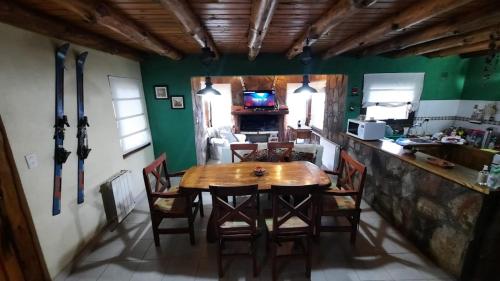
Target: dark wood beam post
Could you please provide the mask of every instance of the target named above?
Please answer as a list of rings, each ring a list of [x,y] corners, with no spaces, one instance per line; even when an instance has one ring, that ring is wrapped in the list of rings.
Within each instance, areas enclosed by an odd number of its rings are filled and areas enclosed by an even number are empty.
[[[119,12],[102,1],[74,0],[66,0],[62,1],[56,0],[49,0],[52,2],[76,14],[85,21],[91,24],[95,24],[106,28],[132,41],[145,48],[172,59],[177,60],[181,59],[182,55],[178,51],[156,38],[140,27],[133,21],[123,15]]]
[[[447,56],[464,54],[483,51],[488,50],[491,42],[490,40],[486,41],[485,41],[465,46],[456,47],[442,50],[428,54],[427,55],[427,56],[432,57],[442,57]],[[500,41],[496,41],[496,45],[500,45]]]
[[[468,12],[454,17],[443,22],[414,32],[397,37],[377,45],[371,46],[362,51],[362,55],[377,55],[389,52],[391,51],[404,49],[415,45],[450,36],[463,34],[499,23],[500,23],[500,9],[492,5],[472,12]]]
[[[252,0],[252,9],[249,28],[248,41],[249,52],[248,56],[249,60],[254,60],[260,51],[261,46],[264,39],[266,35],[278,2],[277,0]]]
[[[312,45],[321,37],[327,33],[332,29],[353,15],[361,9],[368,7],[375,3],[378,0],[340,0],[335,2],[329,10],[325,13],[315,22],[305,30],[304,30],[300,36],[293,44],[287,53],[287,58],[291,59],[301,53],[307,39],[309,39],[309,44]]]
[[[173,13],[183,26],[185,30],[201,47],[205,47],[205,43],[215,54],[216,60],[219,56],[219,54],[215,44],[212,38],[203,26],[198,18],[193,11],[189,5],[188,1],[182,0],[160,0],[160,3],[168,10]]]
[[[343,40],[342,42],[329,49],[323,56],[324,59],[339,55],[355,48],[362,46],[366,46],[379,39],[388,33],[396,31],[400,32],[414,25],[422,22],[430,18],[435,17],[472,1],[472,0],[427,0],[423,1],[419,1],[402,11],[378,24],[374,24],[372,28],[361,32]]]
[[[492,27],[486,28],[464,35],[455,36],[436,40],[423,44],[411,47],[398,52],[393,55],[395,57],[400,57],[421,55],[434,52],[445,49],[470,45],[488,40],[492,37],[495,38],[500,38],[500,24]]]
[[[143,55],[142,52],[96,34],[87,31],[63,21],[42,14],[31,10],[13,1],[0,1],[0,21],[20,28],[25,29],[51,37],[103,51],[109,53],[114,54],[139,61]]]

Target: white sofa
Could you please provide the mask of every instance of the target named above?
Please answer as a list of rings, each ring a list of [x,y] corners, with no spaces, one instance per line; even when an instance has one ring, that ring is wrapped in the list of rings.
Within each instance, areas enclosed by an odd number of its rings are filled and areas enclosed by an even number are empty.
[[[229,148],[231,143],[245,143],[246,139],[246,135],[242,134],[236,134],[232,133],[230,127],[224,127],[216,128],[212,127],[207,129],[207,132],[209,140],[208,144],[210,147],[210,159],[215,160],[221,160],[222,148],[225,147]]]
[[[297,152],[315,153],[315,165],[321,168],[322,166],[323,146],[316,144],[295,144],[293,150]],[[231,163],[232,161],[230,145],[221,147],[221,157],[220,159],[221,163]],[[258,143],[258,150],[267,149],[267,143]],[[235,159],[235,162],[239,162],[239,159]]]

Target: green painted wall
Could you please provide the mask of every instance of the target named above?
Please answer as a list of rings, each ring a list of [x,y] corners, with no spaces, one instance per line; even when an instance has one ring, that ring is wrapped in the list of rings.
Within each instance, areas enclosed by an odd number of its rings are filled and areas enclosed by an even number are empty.
[[[463,91],[462,95],[462,99],[467,100],[483,100],[500,101],[500,65],[496,65],[492,72],[492,74],[488,80],[484,78],[485,57],[480,57],[476,58],[470,59]]]
[[[144,88],[154,146],[155,156],[165,151],[169,158],[169,164],[172,170],[184,169],[196,164],[193,117],[192,112],[191,89],[190,79],[194,76],[203,76],[207,75],[207,70],[200,62],[198,56],[189,56],[180,61],[174,61],[158,56],[146,59],[141,65]],[[349,78],[349,88],[356,87],[362,90],[363,74],[368,73],[399,72],[426,72],[422,99],[426,100],[441,99],[459,99],[462,92],[468,61],[455,57],[430,59],[423,57],[415,57],[399,59],[392,59],[379,57],[357,58],[338,57],[330,60],[314,60],[308,67],[307,72],[315,74],[346,74]],[[265,75],[302,74],[305,69],[297,60],[287,60],[283,55],[271,54],[261,54],[255,62],[250,62],[245,55],[226,55],[208,69],[211,76],[251,75]],[[157,84],[168,84],[170,95],[183,95],[185,99],[186,110],[171,110],[170,101],[154,100],[153,87]],[[348,113],[348,118],[355,117],[359,108],[361,96],[349,96],[346,105],[356,105],[356,110]]]

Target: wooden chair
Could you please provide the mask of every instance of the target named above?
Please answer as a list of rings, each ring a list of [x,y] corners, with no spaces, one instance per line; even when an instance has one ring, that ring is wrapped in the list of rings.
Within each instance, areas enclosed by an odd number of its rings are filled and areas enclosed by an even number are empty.
[[[159,234],[189,233],[191,245],[195,245],[194,228],[193,224],[196,216],[199,210],[201,218],[204,216],[202,197],[201,192],[187,194],[179,191],[179,188],[171,185],[170,177],[183,176],[184,172],[169,174],[167,170],[166,156],[163,154],[144,169],[143,174],[150,211],[155,245],[159,247]],[[159,228],[160,223],[165,218],[187,218],[188,222],[188,226],[183,228]],[[197,196],[198,200],[195,202]]]
[[[236,144],[230,144],[230,147],[232,155],[232,163],[235,163],[235,156],[242,162],[255,161],[258,148],[258,144],[248,144],[246,143],[242,144],[238,144],[234,143]],[[236,206],[236,198],[237,197],[233,196],[233,206]],[[247,154],[243,154],[242,152],[247,152]]]
[[[294,148],[294,143],[292,142],[286,142],[280,143],[270,142],[267,144],[268,152],[268,161],[273,162],[286,162],[290,161],[291,156],[293,148]]]
[[[254,278],[258,275],[256,249],[257,225],[259,202],[257,185],[250,185],[248,186],[210,186],[210,191],[212,195],[213,209],[212,218],[216,225],[216,234],[218,241],[218,253],[217,260],[219,277],[223,278],[223,271],[222,258],[225,256],[234,256],[247,255],[252,257],[253,269]],[[248,253],[223,253],[226,241],[248,241],[251,245]],[[227,203],[227,196],[243,197],[242,202],[234,207]]]
[[[234,143],[236,144],[230,144],[230,148],[232,153],[232,161],[234,164],[235,160],[235,155],[241,162],[254,161],[255,161],[258,145],[256,144],[248,144],[246,143],[242,144],[238,144]],[[245,154],[242,155],[241,151],[250,151],[249,153]]]
[[[277,271],[276,267],[277,259],[282,257],[291,256],[304,258],[306,262],[306,277],[310,278],[311,272],[311,238],[313,234],[315,221],[314,216],[314,202],[316,201],[314,192],[318,187],[318,185],[297,186],[278,186],[274,185],[271,187],[272,203],[272,217],[265,218],[265,223],[267,231],[267,248],[269,248],[269,244],[272,243],[272,272],[273,280],[277,280]],[[282,255],[277,255],[278,246],[283,242],[290,241],[297,242],[303,253]]]
[[[363,192],[366,174],[366,167],[362,164],[348,155],[347,151],[341,150],[340,163],[338,170],[334,172],[325,171],[330,174],[337,175],[337,182],[335,187],[322,191],[318,211],[316,226],[316,235],[326,231],[334,231],[351,232],[351,243],[355,244],[358,227],[360,219],[361,210],[360,206]],[[321,220],[323,216],[334,217],[345,217],[350,225],[322,225]]]

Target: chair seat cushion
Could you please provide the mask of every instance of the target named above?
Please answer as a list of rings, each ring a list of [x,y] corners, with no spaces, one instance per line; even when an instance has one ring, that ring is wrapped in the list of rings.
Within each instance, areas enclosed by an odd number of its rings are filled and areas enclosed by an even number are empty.
[[[289,218],[286,222],[281,225],[280,228],[286,229],[295,228],[301,228],[308,227],[308,224],[298,217],[294,216]],[[270,218],[265,218],[265,223],[267,227],[267,228],[270,232],[273,231],[273,219],[272,217]]]
[[[327,213],[328,212],[333,212],[341,210],[355,210],[356,208],[356,204],[354,200],[351,196],[336,196],[326,195],[328,196],[323,196],[323,211]]]
[[[250,226],[247,222],[243,221],[227,221],[220,226],[220,227],[225,229],[234,228],[246,227],[250,227]],[[257,221],[256,219],[255,225],[257,225]]]
[[[158,198],[153,204],[155,209],[162,212],[167,213],[171,213],[180,214],[185,212],[186,210],[186,201],[184,197],[179,197],[181,198]],[[178,187],[172,187],[167,191],[170,193],[179,191]]]

